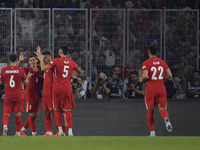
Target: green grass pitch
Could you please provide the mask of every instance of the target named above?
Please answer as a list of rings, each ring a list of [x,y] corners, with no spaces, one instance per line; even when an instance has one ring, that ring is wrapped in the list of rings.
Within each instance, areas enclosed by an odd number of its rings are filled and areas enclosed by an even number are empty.
[[[9,136],[7,137],[0,137],[0,150],[75,150],[130,150],[184,150],[200,150],[200,137],[148,137],[138,136],[140,137],[132,136],[95,136],[85,136],[63,137],[30,137],[32,136],[24,137],[19,137]]]

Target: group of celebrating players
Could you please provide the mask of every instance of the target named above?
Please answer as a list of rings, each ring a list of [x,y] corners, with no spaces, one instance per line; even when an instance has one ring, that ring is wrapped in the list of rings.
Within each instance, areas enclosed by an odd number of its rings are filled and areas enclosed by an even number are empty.
[[[71,109],[76,107],[75,106],[70,77],[71,79],[72,70],[76,70],[79,74],[82,70],[77,66],[75,62],[67,57],[69,50],[69,46],[61,46],[59,49],[60,58],[51,59],[51,52],[46,51],[42,54],[39,45],[36,52],[28,57],[28,60],[30,67],[24,68],[20,68],[20,63],[26,59],[23,52],[20,54],[19,61],[16,54],[10,54],[9,59],[10,65],[1,69],[0,84],[5,84],[4,114],[2,118],[3,124],[3,131],[2,136],[7,136],[8,130],[8,125],[9,117],[13,110],[16,115],[16,132],[15,136],[23,136],[27,135],[26,131],[30,124],[30,127],[32,132],[32,136],[39,136],[36,131],[35,119],[39,116],[40,102],[38,88],[43,81],[43,86],[42,103],[44,111],[46,132],[43,136],[53,136],[52,129],[52,117],[56,124],[58,131],[54,136],[64,136],[68,126],[68,136],[73,136],[72,127],[73,118],[71,113]],[[153,111],[156,105],[158,107],[160,114],[163,118],[168,132],[172,132],[172,126],[169,120],[169,116],[166,110],[167,102],[167,96],[164,81],[172,77],[170,69],[164,61],[156,57],[158,49],[154,44],[148,48],[149,59],[143,62],[142,69],[142,77],[140,78],[140,82],[146,82],[145,103],[147,111],[147,121],[150,131],[150,136],[155,136],[154,125]],[[23,105],[23,100],[25,100],[25,110],[30,114],[22,128],[21,129],[22,119],[21,115],[24,110]],[[21,80],[25,86],[24,95],[22,91]],[[40,75],[40,70],[44,71],[43,76]],[[40,66],[37,65],[38,59],[40,62]]]

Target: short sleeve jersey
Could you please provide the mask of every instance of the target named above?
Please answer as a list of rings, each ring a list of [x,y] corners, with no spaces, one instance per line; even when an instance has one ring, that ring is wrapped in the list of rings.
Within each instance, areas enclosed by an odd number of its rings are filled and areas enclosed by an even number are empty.
[[[53,69],[49,69],[45,71],[44,70],[43,85],[43,95],[52,95],[53,86],[54,82],[54,76]]]
[[[25,72],[26,76],[29,72],[33,74],[32,75],[29,80],[29,84],[26,86],[25,87],[25,92],[28,92],[32,94],[36,94],[40,93],[38,91],[39,86],[42,84],[42,79],[43,81],[42,77],[39,76],[39,72],[40,68],[38,67],[37,66],[37,71],[34,70],[30,67],[26,67],[28,68],[23,68]]]
[[[164,83],[164,74],[166,70],[167,69],[169,68],[167,64],[162,60],[156,57],[153,57],[143,62],[142,67],[142,73],[145,70],[149,71],[148,72],[148,79],[146,83],[146,90],[145,94],[151,94],[162,93],[166,93],[166,89]]]
[[[71,83],[70,79],[72,74],[73,69],[77,71],[79,67],[77,66],[75,62],[67,57],[62,57],[60,58],[56,58],[49,63],[49,64],[53,69],[54,67],[55,77],[54,86],[54,90],[63,91],[69,90],[72,89]]]
[[[26,80],[26,76],[24,71],[23,69],[18,67],[19,66],[9,66],[2,68],[1,73],[1,78],[0,80],[5,83],[6,87],[5,85],[5,91],[6,97],[10,96],[9,97],[13,96],[17,97],[20,96],[18,97],[23,97],[22,89],[21,85],[21,81],[25,81]]]

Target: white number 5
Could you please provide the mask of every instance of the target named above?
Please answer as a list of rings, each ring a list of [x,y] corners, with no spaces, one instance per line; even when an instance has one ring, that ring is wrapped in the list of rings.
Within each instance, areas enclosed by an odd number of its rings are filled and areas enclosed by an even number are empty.
[[[64,79],[65,78],[68,76],[68,70],[66,70],[70,67],[68,66],[64,66],[63,75]]]
[[[153,70],[152,80],[157,80],[156,74],[157,72],[157,68],[156,67],[152,67],[151,70],[152,72]],[[160,75],[159,73],[158,79],[161,80],[164,78],[162,76],[163,72],[163,68],[164,67],[160,66],[158,67],[158,71],[160,71]]]
[[[11,88],[15,87],[15,81],[13,80],[14,76],[15,75],[11,75],[11,77],[9,83],[10,87],[13,87]]]

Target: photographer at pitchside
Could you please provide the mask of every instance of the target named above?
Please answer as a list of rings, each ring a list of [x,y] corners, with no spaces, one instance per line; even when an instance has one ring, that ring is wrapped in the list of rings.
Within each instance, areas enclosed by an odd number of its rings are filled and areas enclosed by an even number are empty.
[[[99,73],[98,78],[96,78],[95,83],[91,90],[91,97],[95,99],[108,99],[109,97],[110,90],[107,85],[107,82],[104,80],[106,80],[105,75],[104,73]]]
[[[71,77],[72,79],[72,83],[71,81],[72,87],[72,88],[75,100],[76,98],[79,99],[83,99],[85,95],[86,92],[85,91],[82,87],[81,84],[82,86],[82,78],[80,77],[73,76]]]

